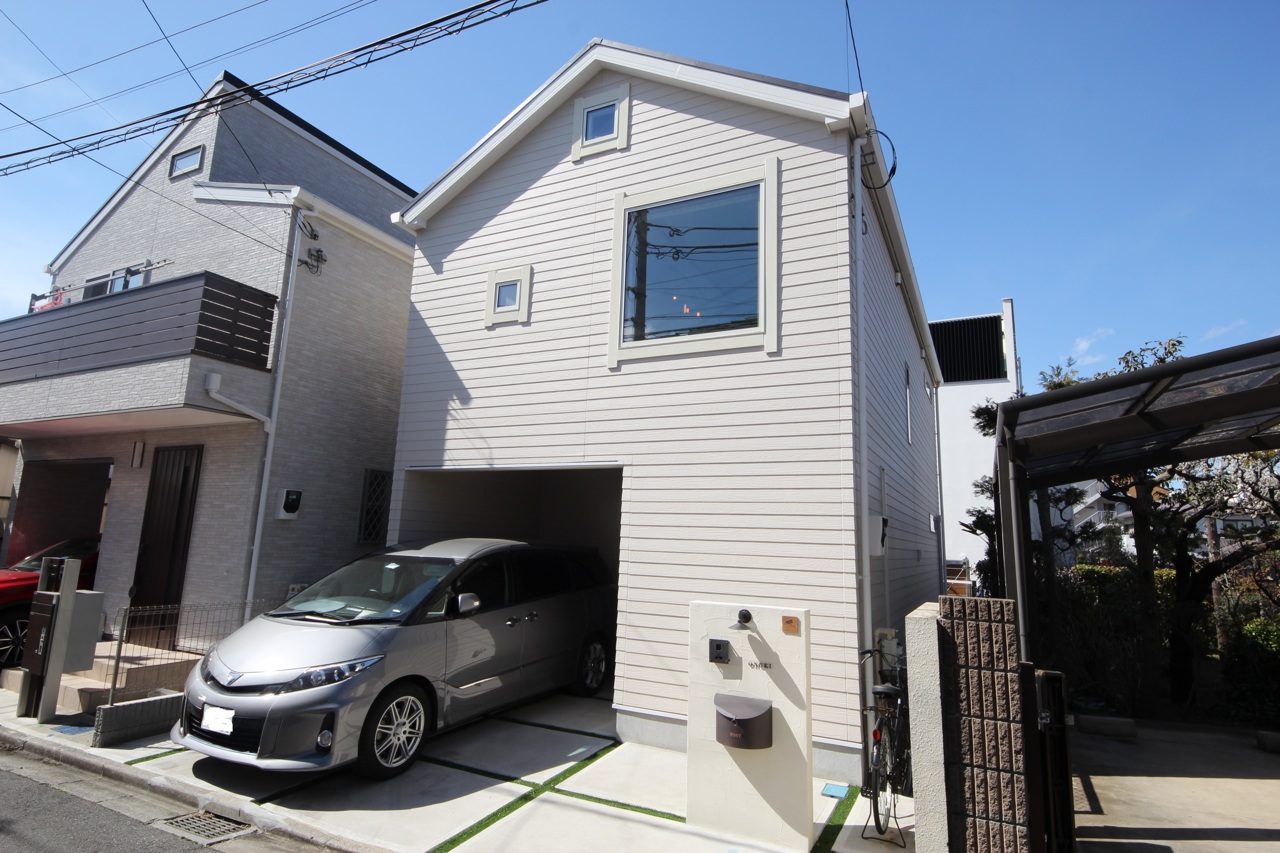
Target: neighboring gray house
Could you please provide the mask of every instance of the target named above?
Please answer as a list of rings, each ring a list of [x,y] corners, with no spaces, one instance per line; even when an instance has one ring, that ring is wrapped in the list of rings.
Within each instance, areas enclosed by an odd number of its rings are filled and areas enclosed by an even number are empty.
[[[902,626],[905,613],[942,590],[935,392],[941,378],[884,158],[864,96],[825,90],[594,40],[397,216],[417,240],[390,534],[402,540],[469,534],[572,541],[595,545],[620,571],[614,702],[623,739],[683,748],[688,680],[688,604],[700,599],[812,608],[814,730],[819,768],[857,779],[869,685],[859,672],[857,648],[870,646],[873,628]]]
[[[21,457],[4,546],[13,558],[71,535],[103,533],[96,588],[105,592],[109,616],[120,606],[245,600],[247,595],[282,601],[291,582],[311,582],[362,551],[383,544],[403,358],[412,249],[405,234],[388,219],[413,196],[405,185],[235,78],[225,73],[205,96],[235,101],[196,109],[166,137],[49,265],[54,290],[27,315],[0,322],[0,436],[20,440]],[[301,493],[296,513],[285,511],[283,490]]]

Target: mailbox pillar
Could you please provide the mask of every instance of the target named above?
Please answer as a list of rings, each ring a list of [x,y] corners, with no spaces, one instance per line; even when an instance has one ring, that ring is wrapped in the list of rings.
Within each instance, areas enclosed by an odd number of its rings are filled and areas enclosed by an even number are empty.
[[[45,558],[42,564],[40,581],[33,602],[24,651],[18,706],[18,716],[33,716],[42,723],[54,720],[62,674],[69,664],[73,672],[92,665],[94,644],[100,635],[102,593],[77,590],[80,568],[79,559]]]
[[[812,729],[810,695],[810,615],[807,609],[757,606],[736,602],[693,602],[690,607],[690,625],[687,822],[691,825],[748,838],[781,848],[809,852],[814,839]]]

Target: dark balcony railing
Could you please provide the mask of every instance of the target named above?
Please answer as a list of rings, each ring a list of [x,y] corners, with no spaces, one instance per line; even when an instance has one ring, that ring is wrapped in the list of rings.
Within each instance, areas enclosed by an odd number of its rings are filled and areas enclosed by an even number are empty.
[[[207,271],[0,322],[0,384],[142,361],[152,361],[196,353],[266,370],[277,297]]]

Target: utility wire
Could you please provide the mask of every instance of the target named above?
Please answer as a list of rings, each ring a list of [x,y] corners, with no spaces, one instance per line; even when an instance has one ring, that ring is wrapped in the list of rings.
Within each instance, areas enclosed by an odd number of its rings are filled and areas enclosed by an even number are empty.
[[[41,55],[51,65],[58,71],[60,76],[51,79],[65,78],[71,82],[90,100],[91,104],[99,107],[114,122],[121,121],[107,109],[100,100],[96,99],[86,91],[80,83],[72,78],[15,22],[7,13],[0,9],[0,13]]]
[[[373,4],[379,0],[354,0],[343,6],[270,35],[262,37],[243,45],[196,63],[192,68],[200,69],[227,59],[282,40]],[[98,101],[110,101],[178,77],[182,72],[171,72],[142,82],[102,97]],[[80,104],[38,117],[34,121],[41,121],[81,111],[93,104]],[[23,127],[22,123],[0,127],[0,133]],[[163,39],[156,39],[143,46],[149,46],[158,43]],[[194,28],[188,28],[179,32],[187,32]]]
[[[158,113],[118,127],[0,156],[0,161],[55,148],[59,149],[27,160],[0,167],[0,177],[37,167],[171,128],[183,122],[190,111],[202,109],[218,109],[252,100],[251,90],[268,97],[374,63],[488,22],[540,4],[547,0],[487,0],[480,3],[402,32],[269,79],[256,85],[220,94]]]
[[[141,0],[142,4],[160,32],[164,40],[199,92],[203,94],[204,90],[178,51],[146,0]],[[217,121],[228,131],[262,184],[264,189],[268,189],[266,181],[249,152],[241,142],[234,130],[225,119],[219,110],[217,116]],[[221,202],[246,222],[267,234],[266,230],[252,221],[237,208]]]
[[[211,217],[195,208],[189,207],[179,202],[175,199],[165,195],[141,182],[137,181],[95,158],[85,154],[90,161],[116,175],[126,182],[151,193],[165,200],[231,231],[249,240],[287,257],[287,252],[277,246],[266,243],[227,224]],[[61,144],[66,144],[55,135],[31,121],[1,101],[0,107],[42,133],[56,140]]]
[[[64,72],[59,68],[61,74],[0,91],[0,96],[23,90],[54,81],[113,60],[138,51],[159,43],[162,39],[156,39]],[[260,5],[264,4],[268,0],[257,0],[255,2],[175,32],[171,35],[179,35],[192,31]]]
[[[863,186],[872,190],[879,190],[887,187],[892,180],[896,173],[897,163],[896,148],[888,135],[877,129],[870,127],[868,123],[867,103],[865,87],[863,83],[852,19],[849,0],[844,0],[846,21],[850,40],[852,46],[855,65],[857,72],[859,91],[862,95],[862,107],[864,115],[864,126],[868,137],[875,135],[880,136],[889,143],[892,155],[892,162],[884,182],[874,186],[866,183],[865,178],[862,179]]]

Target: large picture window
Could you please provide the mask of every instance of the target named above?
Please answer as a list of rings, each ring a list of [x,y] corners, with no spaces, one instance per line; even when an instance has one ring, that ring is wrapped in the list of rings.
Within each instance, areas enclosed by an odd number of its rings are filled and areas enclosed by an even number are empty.
[[[619,196],[615,212],[615,254],[619,279],[613,296],[610,367],[622,360],[690,352],[761,346],[767,352],[777,352],[776,235],[776,159],[762,167],[654,192]]]
[[[627,212],[623,342],[629,342],[757,327],[759,318],[760,185],[753,185]]]

